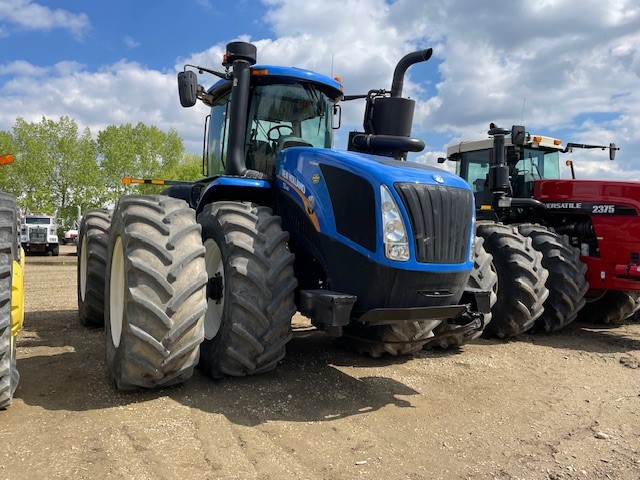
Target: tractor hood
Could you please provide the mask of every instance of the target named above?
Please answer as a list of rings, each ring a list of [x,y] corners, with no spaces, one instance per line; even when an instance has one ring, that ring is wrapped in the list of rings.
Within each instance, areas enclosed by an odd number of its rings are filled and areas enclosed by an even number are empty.
[[[338,241],[381,264],[403,269],[420,269],[419,264],[438,264],[448,271],[470,269],[469,253],[472,231],[474,204],[470,187],[463,179],[446,171],[425,165],[365,154],[307,147],[290,147],[280,152],[276,166],[276,187],[281,194],[298,204],[317,233]],[[406,227],[411,250],[411,261],[399,262],[384,258],[383,244],[382,198],[391,195]]]
[[[564,211],[577,211],[581,210],[586,213],[609,214],[628,215],[638,215],[640,211],[640,182],[628,181],[563,179],[559,180],[535,180],[534,185],[534,198],[546,204],[549,209]]]
[[[334,150],[305,147],[294,147],[283,150],[278,160],[279,170],[283,169],[295,174],[303,183],[317,184],[320,177],[313,177],[319,173],[319,164],[343,169],[367,180],[373,185],[385,184],[391,186],[395,183],[400,182],[419,183],[446,186],[470,190],[470,186],[460,177],[444,170],[435,167],[413,162],[395,160],[387,157]],[[276,175],[280,176],[281,172],[277,170]]]

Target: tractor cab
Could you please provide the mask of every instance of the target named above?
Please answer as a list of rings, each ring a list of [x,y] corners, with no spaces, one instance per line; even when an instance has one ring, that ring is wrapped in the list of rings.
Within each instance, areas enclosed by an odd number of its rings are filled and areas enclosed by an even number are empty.
[[[333,136],[332,123],[333,104],[342,96],[338,83],[327,78],[318,83],[304,78],[305,71],[291,68],[259,66],[252,69],[244,141],[240,148],[244,153],[244,163],[247,169],[260,172],[270,178],[274,177],[274,168],[277,154],[284,149],[293,146],[307,146],[331,149]],[[230,81],[222,81],[207,92],[217,99],[211,103],[211,113],[208,129],[208,138],[205,152],[206,164],[206,175],[224,174],[228,153],[228,140],[231,118],[229,114],[231,91]]]
[[[291,146],[331,147],[333,134],[332,123],[334,106],[342,97],[342,87],[338,81],[317,73],[297,68],[276,66],[256,66],[256,46],[242,42],[233,42],[228,45],[223,64],[227,70],[223,73],[188,64],[178,76],[180,100],[184,107],[194,106],[198,98],[212,108],[205,127],[205,147],[203,157],[203,172],[206,177],[224,175],[270,180],[275,177],[275,163],[278,153]],[[186,68],[191,67],[217,76],[222,79],[206,91],[198,83],[195,72]]]
[[[513,144],[510,137],[505,138],[504,156],[510,182],[508,195],[515,198],[532,198],[534,181],[544,179],[560,179],[560,159],[559,155],[563,148],[560,140],[549,137],[539,136],[531,136],[521,145]],[[448,148],[448,159],[456,162],[456,174],[466,179],[472,187],[477,205],[491,205],[494,197],[493,193],[489,187],[490,168],[494,163],[493,139],[465,142],[452,146]]]
[[[572,152],[574,148],[609,150],[609,159],[614,160],[618,147],[611,142],[609,146],[574,143],[570,141],[565,147],[560,139],[527,133],[523,126],[513,126],[511,131],[499,128],[492,124],[489,132],[490,138],[478,141],[465,142],[449,147],[447,151],[447,158],[438,159],[440,163],[449,160],[456,162],[456,173],[467,181],[472,187],[477,205],[487,208],[495,205],[497,199],[504,196],[519,199],[530,199],[535,197],[534,182],[541,180],[560,180],[560,154]],[[567,160],[566,165],[570,167],[572,178],[576,178],[572,160]],[[535,208],[540,207],[535,205],[521,205]]]

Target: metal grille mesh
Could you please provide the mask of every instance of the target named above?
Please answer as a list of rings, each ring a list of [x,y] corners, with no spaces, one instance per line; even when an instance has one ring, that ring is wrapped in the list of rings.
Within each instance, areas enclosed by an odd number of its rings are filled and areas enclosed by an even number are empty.
[[[470,190],[437,185],[406,183],[396,183],[395,187],[407,209],[414,235],[415,248],[417,261],[423,263],[464,263],[468,257],[468,244],[472,215],[472,195]]]

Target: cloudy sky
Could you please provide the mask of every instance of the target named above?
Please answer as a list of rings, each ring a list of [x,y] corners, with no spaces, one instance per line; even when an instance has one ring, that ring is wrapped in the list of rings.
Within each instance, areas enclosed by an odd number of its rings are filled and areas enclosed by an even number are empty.
[[[615,141],[621,148],[614,163],[600,150],[576,150],[572,155],[578,177],[640,179],[640,4],[635,0],[533,0],[529,1],[407,0],[180,0],[112,0],[108,1],[54,0],[0,0],[0,130],[11,130],[18,116],[33,122],[67,115],[95,134],[108,125],[143,122],[164,129],[177,128],[190,152],[200,153],[205,108],[182,109],[178,102],[176,74],[188,62],[219,69],[225,43],[239,39],[256,43],[259,63],[304,67],[342,79],[346,94],[362,94],[373,88],[390,88],[393,66],[406,53],[431,46],[435,51],[431,61],[410,67],[403,92],[418,101],[412,135],[423,139],[428,147],[415,159],[431,164],[446,151],[446,146],[464,139],[485,138],[490,121],[509,128],[513,123],[524,124],[530,132],[558,137],[564,141],[604,144]],[[343,105],[343,125],[335,146],[343,149],[348,130],[360,127],[364,105],[361,101]],[[202,75],[200,82],[208,86],[215,78]]]

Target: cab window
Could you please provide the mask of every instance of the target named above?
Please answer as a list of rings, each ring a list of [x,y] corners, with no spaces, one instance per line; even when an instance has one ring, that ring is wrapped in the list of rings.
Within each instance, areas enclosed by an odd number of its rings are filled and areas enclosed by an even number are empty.
[[[230,93],[227,93],[217,100],[212,106],[211,110],[208,137],[207,160],[207,175],[213,176],[223,174],[225,169],[227,156],[227,142],[229,125],[227,121],[228,115],[228,109],[230,97]]]

